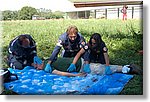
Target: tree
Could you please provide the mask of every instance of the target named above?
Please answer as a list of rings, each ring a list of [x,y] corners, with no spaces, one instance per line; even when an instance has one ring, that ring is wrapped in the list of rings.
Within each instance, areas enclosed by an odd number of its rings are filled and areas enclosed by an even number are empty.
[[[11,15],[12,13],[11,19],[13,20],[17,20],[18,18],[18,11],[12,11]]]
[[[43,18],[50,19],[52,14],[52,13],[50,9],[40,8],[41,9],[37,9],[38,11],[38,15],[41,17],[45,17]]]
[[[18,11],[14,11],[7,10],[3,11],[2,12],[2,16],[3,14],[2,19],[3,20],[17,20],[18,18]]]
[[[2,13],[3,17],[2,15],[2,20],[10,20],[11,18],[11,11],[9,10],[5,10],[7,11],[3,11]]]
[[[21,10],[19,12],[19,19],[24,20],[31,20],[33,15],[38,14],[36,9],[32,7],[24,6],[26,7],[21,8]]]
[[[56,11],[52,14],[54,15],[56,19],[63,18],[65,17],[63,17],[64,13],[60,11]]]
[[[52,12],[50,9],[40,8],[41,9],[37,9],[38,13],[39,16],[42,17],[43,17],[47,19],[54,19],[52,18],[56,19],[63,18],[64,13],[59,11]]]

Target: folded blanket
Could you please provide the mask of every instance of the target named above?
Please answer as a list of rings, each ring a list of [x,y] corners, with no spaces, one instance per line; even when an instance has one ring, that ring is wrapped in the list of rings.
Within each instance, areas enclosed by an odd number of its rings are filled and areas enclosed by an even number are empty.
[[[47,73],[42,70],[38,70],[34,69],[30,68],[32,69],[20,70],[13,70],[18,76],[18,80],[12,81],[8,83],[4,83],[4,87],[9,90],[11,90],[19,94],[21,94],[32,95],[32,94],[36,95],[40,94],[44,95],[49,94],[56,95],[54,94],[64,95],[68,94],[89,95],[95,95],[93,94],[104,95],[108,94],[112,95],[119,94],[122,90],[126,84],[133,76],[133,75],[122,74],[120,73],[115,73],[111,75],[101,75],[103,76],[98,75],[88,74],[87,76],[83,77],[84,76],[70,77],[63,76]]]

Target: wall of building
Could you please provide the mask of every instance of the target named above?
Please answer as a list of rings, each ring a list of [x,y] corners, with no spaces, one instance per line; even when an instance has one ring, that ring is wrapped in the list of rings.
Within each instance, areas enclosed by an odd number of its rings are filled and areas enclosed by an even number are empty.
[[[122,19],[123,15],[123,13],[121,11],[123,7],[122,5],[120,6],[115,6],[101,7],[97,7],[99,8],[89,10],[89,8],[85,11],[79,11],[67,12],[67,16],[69,17],[66,17],[72,19],[87,18],[93,18],[104,19],[102,18],[111,19]],[[143,5],[129,5],[127,11],[127,18],[130,19],[140,19],[142,16],[143,9]]]
[[[73,12],[67,12],[66,15],[67,17],[64,18],[73,19],[88,19],[90,15],[90,11],[77,11]]]

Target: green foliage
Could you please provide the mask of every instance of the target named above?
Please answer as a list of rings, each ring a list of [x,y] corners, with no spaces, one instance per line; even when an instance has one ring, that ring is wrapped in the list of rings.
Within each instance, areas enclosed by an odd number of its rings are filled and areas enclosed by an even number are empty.
[[[37,13],[41,16],[39,17],[45,17],[47,19],[56,19],[63,18],[63,14],[64,15],[62,12],[58,11],[54,12],[48,11],[41,11]]]
[[[13,11],[12,14],[12,18],[10,19],[14,20],[17,20],[18,18],[18,11]]]
[[[35,8],[26,6],[22,8],[21,9],[19,12],[19,19],[24,20],[31,20],[33,15],[37,14],[37,10]]]
[[[5,10],[7,11],[2,12],[3,18],[1,19],[5,20],[9,20],[11,17],[11,11],[9,10]]]
[[[35,15],[39,16],[40,19],[57,19],[64,18],[63,15],[64,17],[64,13],[59,11],[51,12],[51,10],[44,9],[44,7],[41,11],[41,9],[37,9],[37,11],[35,8],[26,6],[24,7],[22,7],[21,10],[17,11],[12,11],[8,10],[2,11],[2,20],[31,20],[33,15]]]
[[[40,57],[49,57],[55,46],[57,42],[59,35],[65,32],[68,26],[73,24],[77,26],[78,27],[81,34],[85,37],[86,41],[88,41],[90,37],[93,33],[97,32],[101,34],[103,39],[106,43],[107,46],[109,50],[109,53],[111,64],[119,64],[123,65],[124,64],[128,64],[132,62],[136,62],[139,66],[141,59],[138,54],[138,51],[143,49],[142,42],[143,44],[142,38],[143,34],[138,32],[142,32],[142,31],[139,20],[129,20],[125,22],[120,20],[95,20],[89,19],[69,20],[65,20],[61,19],[63,20],[47,20],[41,21],[43,20],[33,21],[19,21],[7,22],[3,22],[3,39],[4,43],[2,47],[3,47],[5,56],[7,52],[6,49],[11,39],[20,34],[31,34],[38,44],[38,53]],[[131,25],[133,27],[135,28],[131,28]],[[127,27],[127,25],[130,25],[130,26]]]
[[[2,15],[2,20],[14,20],[18,19],[18,12],[16,11],[5,10],[7,11],[3,11],[2,13],[3,17]]]
[[[124,91],[123,89],[121,93],[119,94],[121,95],[143,95],[143,77],[138,75],[134,75],[134,78],[124,87]]]
[[[63,18],[64,13],[59,11],[56,11],[52,14],[56,16],[55,17],[56,19]]]

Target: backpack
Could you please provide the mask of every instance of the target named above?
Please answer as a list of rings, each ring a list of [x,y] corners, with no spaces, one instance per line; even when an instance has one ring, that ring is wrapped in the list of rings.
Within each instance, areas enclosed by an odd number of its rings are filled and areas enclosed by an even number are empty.
[[[10,82],[11,81],[18,80],[18,78],[17,74],[13,74],[6,68],[4,68],[0,70],[0,78],[1,78],[3,83]]]

